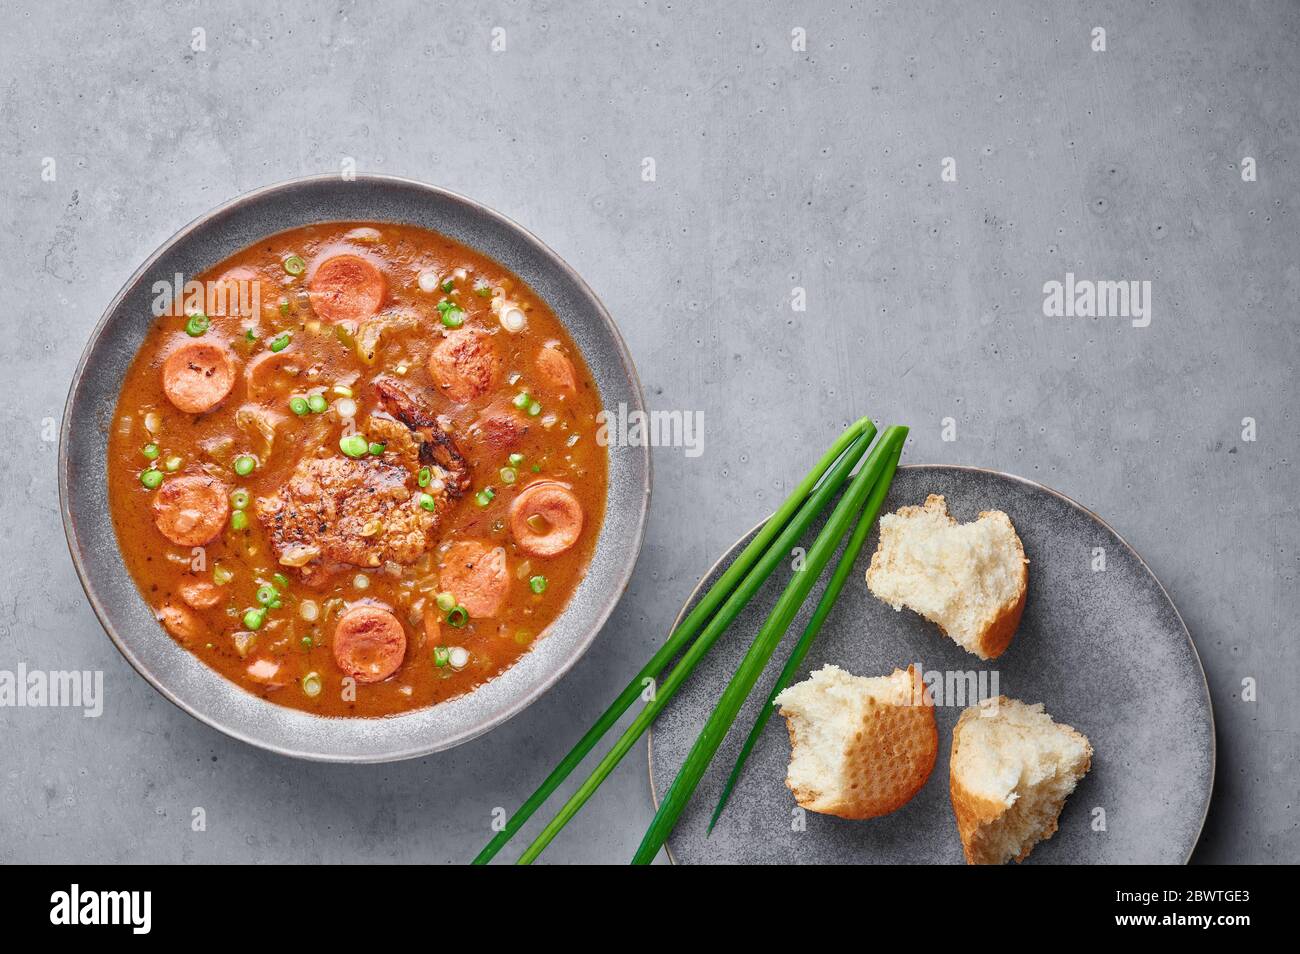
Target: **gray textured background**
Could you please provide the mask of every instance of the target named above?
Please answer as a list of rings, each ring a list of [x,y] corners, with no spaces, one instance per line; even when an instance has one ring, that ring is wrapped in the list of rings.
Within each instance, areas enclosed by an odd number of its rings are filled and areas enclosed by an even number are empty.
[[[464,861],[487,838],[490,809],[519,802],[659,641],[697,576],[778,499],[814,452],[859,412],[913,425],[906,461],[980,464],[1037,478],[1097,510],[1146,557],[1181,609],[1206,665],[1219,723],[1218,789],[1197,860],[1282,861],[1300,858],[1296,800],[1300,744],[1295,395],[1300,247],[1295,216],[1300,9],[1295,3],[734,4],[708,13],[687,4],[432,3],[298,4],[277,15],[252,1],[226,4],[9,3],[0,42],[0,248],[5,290],[5,369],[0,668],[104,669],[108,710],[96,721],[69,710],[0,709],[0,861]],[[489,736],[439,757],[379,768],[296,764],[228,741],[167,704],[119,659],[85,603],[64,548],[47,420],[60,416],[69,378],[99,312],[142,259],[182,224],[231,196],[271,181],[338,168],[347,156],[362,170],[408,175],[466,193],[526,223],[584,275],[620,322],[654,407],[703,410],[707,450],[699,459],[660,449],[647,543],[633,586],[595,647],[546,699]],[[623,765],[546,859],[622,861],[630,857],[651,812],[641,753]],[[1152,280],[1155,318],[1145,330],[1116,319],[1044,319],[1041,286],[1070,270],[1089,278]],[[1259,181],[1244,184],[1237,169],[1243,155],[1258,160]],[[957,159],[958,182],[938,181],[943,156]],[[1089,51],[1091,27],[1106,27],[1108,51]],[[790,311],[791,287],[807,288],[808,311]],[[1259,681],[1259,702],[1238,700],[1245,677]],[[807,53],[790,50],[791,28],[807,29]],[[489,52],[491,29],[505,27],[507,51]],[[193,807],[207,810],[207,832],[189,831]],[[656,158],[657,182],[640,181],[644,156]],[[1240,440],[1245,416],[1258,420],[1258,441]],[[941,442],[942,418],[956,419],[957,441]],[[41,181],[42,158],[57,160],[57,181]],[[207,51],[190,50],[194,27],[206,30]]]

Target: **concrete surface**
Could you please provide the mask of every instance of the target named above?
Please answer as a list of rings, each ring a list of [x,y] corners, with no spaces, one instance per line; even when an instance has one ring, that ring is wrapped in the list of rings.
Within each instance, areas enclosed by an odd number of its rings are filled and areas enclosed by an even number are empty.
[[[1197,861],[1297,861],[1296,797],[1300,744],[1296,491],[1297,195],[1300,6],[1277,3],[720,4],[386,3],[317,5],[41,3],[10,3],[0,44],[0,261],[5,262],[5,374],[0,668],[103,669],[108,700],[98,720],[68,709],[0,709],[0,861],[466,861],[488,835],[492,808],[517,805],[657,643],[698,575],[767,509],[847,420],[864,412],[914,427],[906,461],[980,464],[1037,478],[1097,510],[1142,553],[1174,597],[1196,639],[1212,688],[1219,730],[1218,789]],[[99,313],[139,262],[181,225],[232,195],[287,177],[339,169],[349,156],[358,169],[408,175],[468,193],[525,223],[584,274],[622,325],[654,408],[704,411],[704,454],[659,449],[649,537],[633,586],[595,647],[546,699],[486,738],[435,758],[384,767],[299,765],[231,742],[171,707],[121,661],[88,608],[66,554],[56,501],[54,429],[74,366]],[[555,862],[629,859],[651,814],[644,756],[638,750],[544,857]],[[1152,281],[1152,321],[1043,317],[1043,284],[1066,276]],[[956,159],[956,182],[940,181],[943,158]],[[1092,28],[1106,29],[1106,51],[1090,50]],[[793,288],[806,289],[807,311],[791,310]],[[1255,159],[1257,181],[1242,181],[1242,158]],[[806,30],[806,52],[791,50],[793,29]],[[1243,418],[1254,418],[1258,439],[1243,441]],[[1242,701],[1243,680],[1254,680],[1258,701]]]

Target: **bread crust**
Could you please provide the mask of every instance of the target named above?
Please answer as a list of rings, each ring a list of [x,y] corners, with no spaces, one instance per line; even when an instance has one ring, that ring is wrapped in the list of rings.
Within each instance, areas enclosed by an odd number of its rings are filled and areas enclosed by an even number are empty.
[[[792,784],[788,774],[786,782],[801,807],[807,810],[854,820],[861,820],[883,816],[899,809],[917,794],[931,775],[937,758],[938,734],[932,699],[916,665],[908,668],[913,690],[906,705],[883,704],[870,698],[859,730],[848,743],[842,757],[844,770],[840,779],[828,780],[823,790]],[[797,718],[786,718],[793,753],[800,745]]]
[[[980,835],[1008,810],[1008,806],[994,800],[973,794],[960,783],[955,770],[963,726],[971,719],[980,717],[979,707],[970,707],[963,711],[954,728],[950,759],[950,777],[949,782],[950,798],[966,863],[971,865],[986,864],[997,864],[1000,860],[984,848]]]
[[[950,798],[966,863],[972,865],[996,865],[1004,862],[986,842],[985,836],[991,827],[1009,810],[1010,806],[973,793],[962,785],[955,773],[962,731],[967,722],[981,717],[980,706],[973,706],[963,711],[954,728],[950,757],[950,775],[949,784]],[[1037,844],[1052,837],[1058,829],[1059,813],[1042,836],[1027,846],[1014,860],[1018,863],[1026,858]],[[1056,723],[1081,740],[1087,749],[1088,755],[1083,768],[1083,775],[1091,769],[1092,746],[1086,737],[1071,726]],[[999,696],[998,704],[1008,704],[1012,701],[1005,696]]]

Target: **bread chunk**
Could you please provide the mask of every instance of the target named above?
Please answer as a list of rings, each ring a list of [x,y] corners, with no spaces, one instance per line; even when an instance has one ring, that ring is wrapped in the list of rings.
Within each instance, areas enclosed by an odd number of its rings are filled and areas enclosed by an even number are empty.
[[[875,678],[857,677],[831,664],[811,674],[809,679],[786,688],[775,700],[787,722],[792,750],[786,781],[801,808],[850,819],[866,819],[888,814],[903,806],[921,789],[931,773],[937,756],[938,738],[932,702],[916,667]]]
[[[1006,650],[1018,628],[1027,593],[1028,565],[1020,538],[1006,513],[986,510],[972,523],[958,524],[947,512],[946,501],[942,495],[930,495],[923,506],[906,506],[880,519],[880,540],[865,578],[871,593],[899,611],[904,605],[937,625],[959,645],[984,660],[996,658]]]
[[[1022,862],[1037,843],[1051,837],[1057,830],[1060,811],[1081,778],[1090,770],[1093,750],[1087,738],[1072,727],[1054,722],[1041,704],[1031,705],[1002,696],[965,709],[954,730],[950,767],[950,794],[965,858],[969,864],[1002,864],[1013,858]]]

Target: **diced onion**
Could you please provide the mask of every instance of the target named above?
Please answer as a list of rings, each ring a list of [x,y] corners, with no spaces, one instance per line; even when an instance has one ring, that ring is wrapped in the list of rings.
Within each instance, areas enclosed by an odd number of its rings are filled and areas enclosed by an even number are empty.
[[[312,698],[317,697],[321,692],[323,687],[320,675],[316,672],[312,671],[303,676],[301,684],[304,694]]]
[[[319,618],[319,605],[313,600],[308,599],[302,601],[299,606],[299,612],[302,619],[308,622],[312,622]]]
[[[512,303],[506,303],[498,310],[498,318],[503,328],[510,333],[518,333],[524,330],[526,323],[526,317],[522,309]]]
[[[240,656],[243,657],[250,651],[255,642],[256,638],[254,633],[246,631],[240,631],[233,634],[233,642],[236,649]]]
[[[448,661],[451,667],[455,670],[461,670],[469,663],[469,653],[464,647],[456,646],[450,649]]]
[[[287,548],[279,560],[280,565],[295,567],[304,566],[319,555],[320,551],[318,547],[306,545],[295,545]]]
[[[156,435],[161,432],[162,422],[161,415],[155,411],[149,411],[144,417],[144,424],[149,433]]]
[[[279,671],[279,664],[269,659],[257,659],[247,667],[247,672],[250,677],[262,681],[269,681],[275,678]]]

